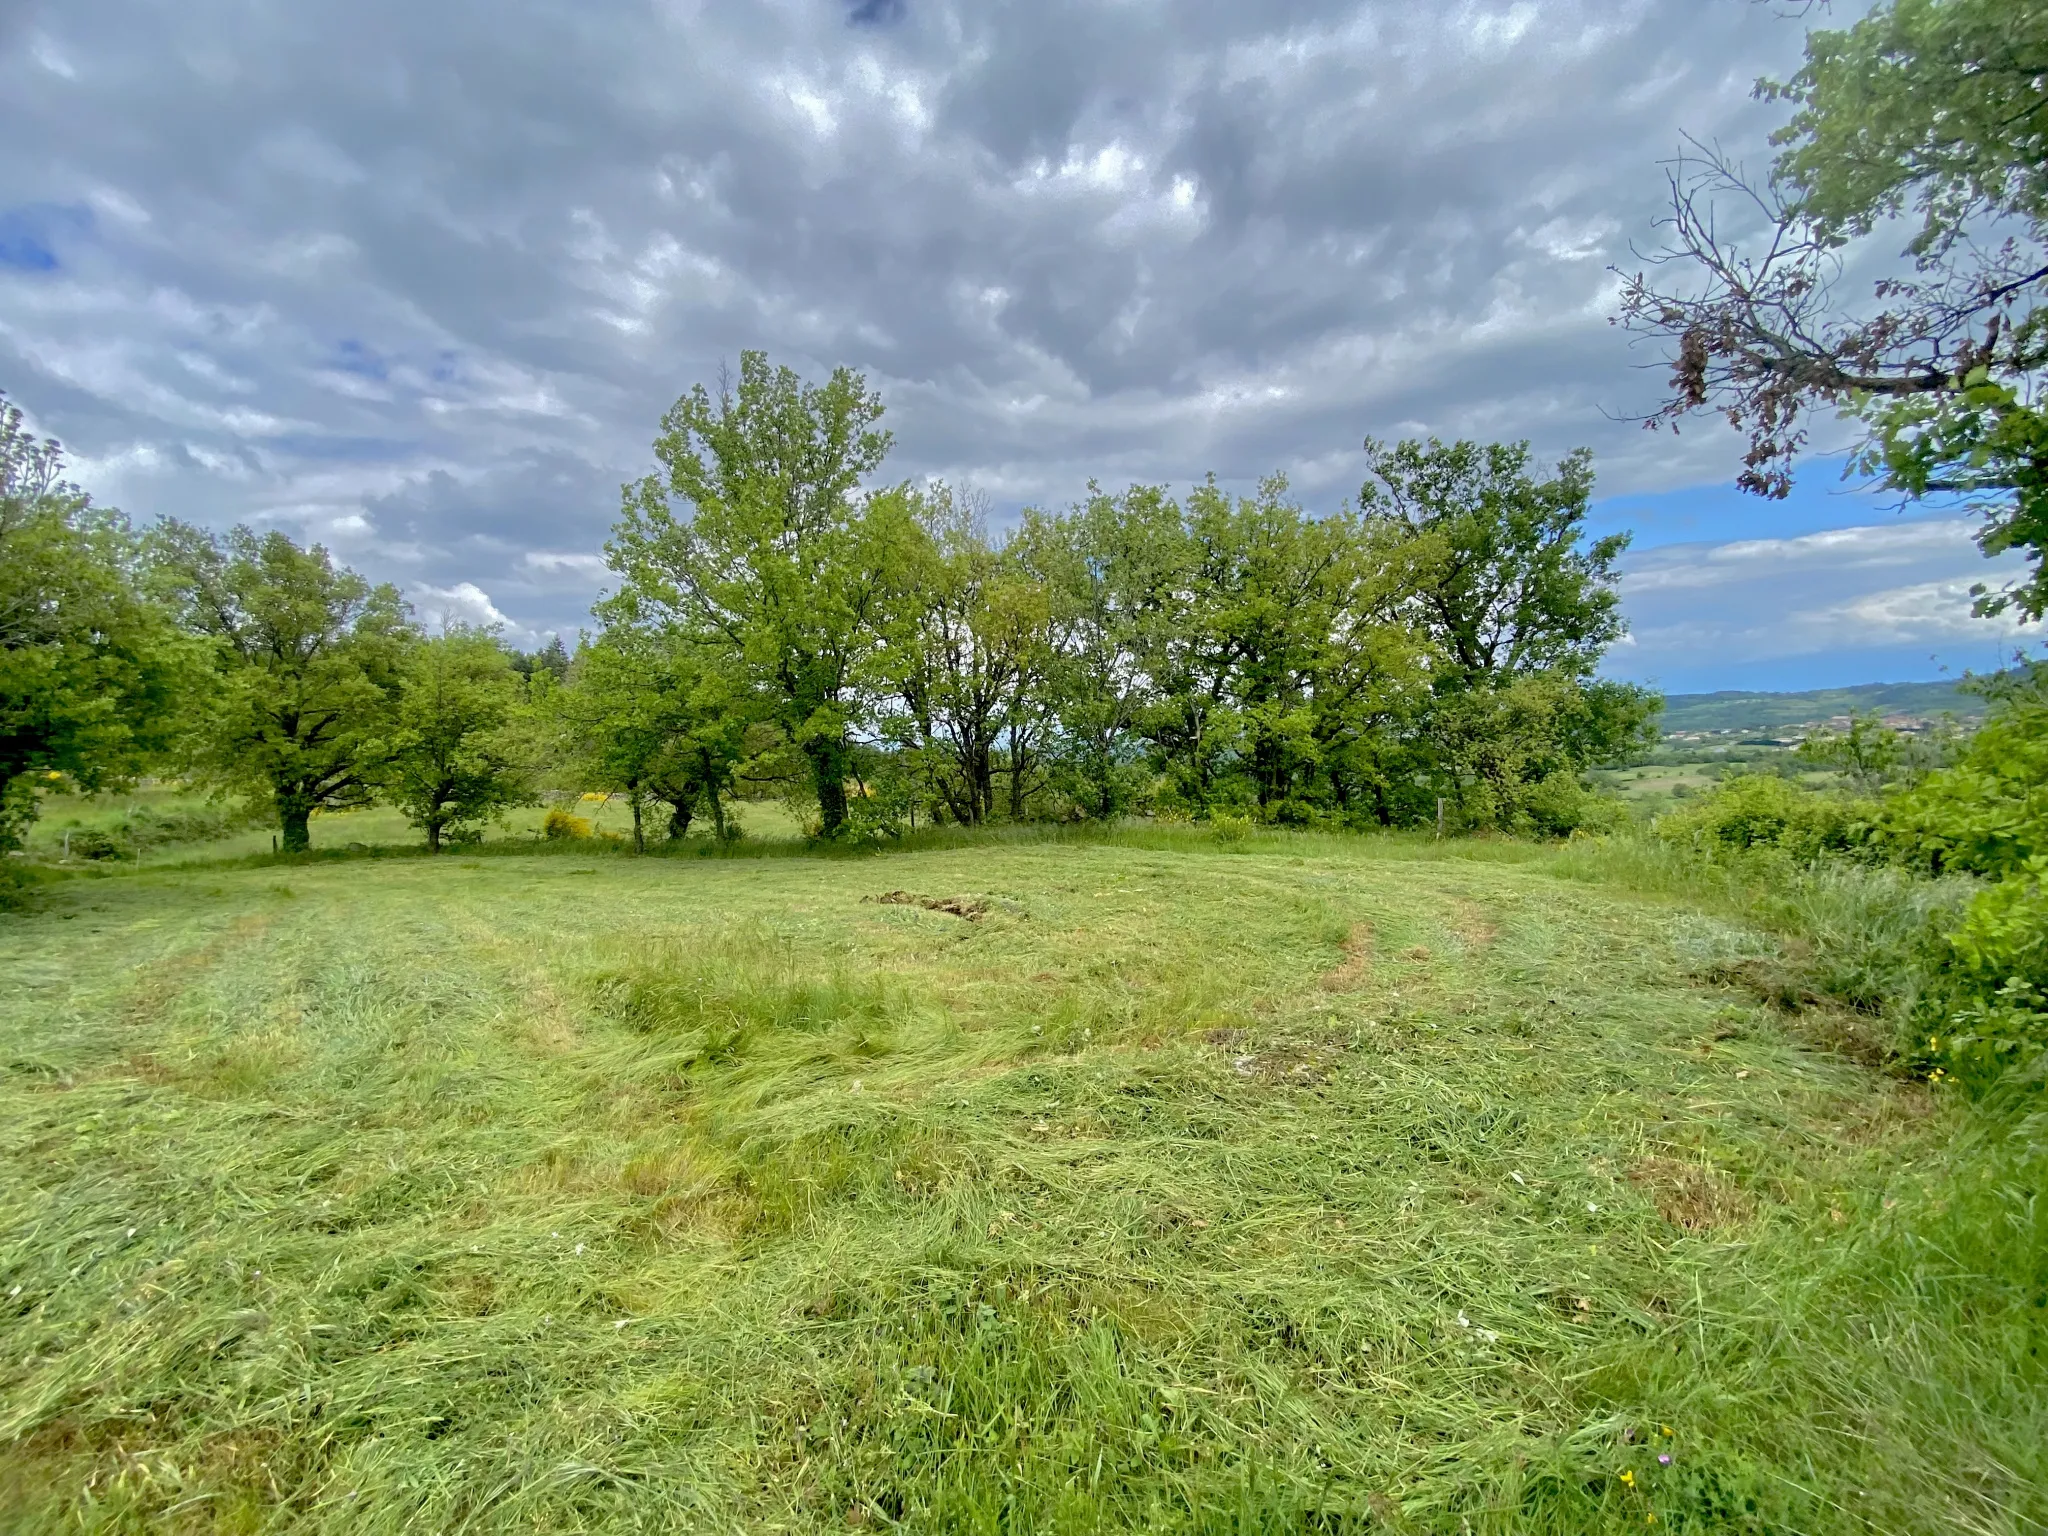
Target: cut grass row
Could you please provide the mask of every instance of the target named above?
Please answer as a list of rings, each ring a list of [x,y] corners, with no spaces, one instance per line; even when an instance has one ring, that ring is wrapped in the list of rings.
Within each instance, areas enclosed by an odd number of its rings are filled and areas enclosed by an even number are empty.
[[[2038,1141],[1811,1045],[1778,1014],[1696,978],[1769,942],[1676,892],[1645,896],[1576,851],[1261,835],[1237,852],[1167,828],[1105,839],[935,835],[891,858],[440,858],[201,868],[68,883],[1,931],[0,1513],[16,1530],[812,1530],[899,1522],[914,1530],[2030,1531],[2048,1522],[2048,1399],[2041,1351],[2048,1283]],[[981,898],[981,918],[865,899],[891,890]]]

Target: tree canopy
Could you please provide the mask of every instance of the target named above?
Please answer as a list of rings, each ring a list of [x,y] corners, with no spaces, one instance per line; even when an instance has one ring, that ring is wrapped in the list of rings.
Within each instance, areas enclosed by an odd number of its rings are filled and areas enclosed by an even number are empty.
[[[2039,619],[2048,608],[2048,422],[2040,392],[2048,333],[2048,0],[1886,0],[1848,28],[1811,31],[1803,67],[1785,82],[1760,82],[1758,94],[1793,106],[1769,179],[1758,185],[1720,153],[1701,149],[1673,171],[1668,243],[1624,281],[1619,321],[1673,349],[1670,392],[1649,423],[1674,425],[1696,410],[1721,414],[1750,440],[1739,484],[1769,498],[1786,496],[1813,409],[1832,409],[1860,421],[1866,434],[1851,466],[1911,498],[1952,493],[1979,509],[1985,553],[2024,552],[2032,570],[2000,591],[1979,589],[1979,609]],[[1898,262],[1871,280],[1865,300],[1848,291],[1847,272],[1869,264],[1871,243],[1901,237]],[[1764,233],[1751,243],[1724,236],[1716,205],[1733,201]]]

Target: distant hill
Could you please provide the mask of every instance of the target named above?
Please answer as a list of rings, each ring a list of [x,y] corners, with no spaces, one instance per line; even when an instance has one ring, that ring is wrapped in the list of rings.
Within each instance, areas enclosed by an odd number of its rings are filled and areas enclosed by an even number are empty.
[[[1947,713],[1974,720],[1984,714],[1984,701],[1959,690],[1954,682],[1863,684],[1853,687],[1795,692],[1725,691],[1665,696],[1664,731],[1758,729],[1802,724],[1862,711],[1932,717]]]

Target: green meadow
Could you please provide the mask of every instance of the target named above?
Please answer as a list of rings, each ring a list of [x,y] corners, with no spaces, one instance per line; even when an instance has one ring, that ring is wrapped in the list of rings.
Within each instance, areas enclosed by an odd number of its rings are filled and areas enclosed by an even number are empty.
[[[885,855],[824,855],[759,840],[723,856],[630,857],[611,845],[487,843],[477,852],[126,865],[46,885],[30,910],[0,918],[0,1527],[30,1532],[810,1531],[2033,1532],[2048,1523],[2048,1238],[2039,1132],[1868,1066],[1853,1019],[1776,1009],[1731,982],[1787,950],[1701,891],[1663,889],[1611,848],[1159,830],[951,835]]]

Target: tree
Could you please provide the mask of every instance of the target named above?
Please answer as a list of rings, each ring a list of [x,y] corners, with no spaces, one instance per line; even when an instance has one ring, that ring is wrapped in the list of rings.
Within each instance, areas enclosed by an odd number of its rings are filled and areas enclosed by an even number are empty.
[[[1574,676],[1589,676],[1605,649],[1625,631],[1619,611],[1615,562],[1628,545],[1628,534],[1616,534],[1582,545],[1593,482],[1590,452],[1568,453],[1547,480],[1530,470],[1529,444],[1405,441],[1392,447],[1367,438],[1368,477],[1359,496],[1362,514],[1383,537],[1390,556],[1405,565],[1406,611],[1442,654],[1440,689],[1467,687],[1533,671],[1560,670]]]
[[[1659,699],[1641,688],[1592,678],[1602,654],[1626,631],[1618,605],[1616,562],[1628,543],[1625,533],[1583,541],[1594,476],[1588,452],[1568,453],[1548,479],[1532,472],[1528,444],[1407,442],[1392,447],[1366,440],[1370,476],[1359,494],[1363,515],[1400,574],[1397,605],[1435,649],[1428,700],[1412,718],[1406,750],[1381,753],[1403,777],[1452,802],[1469,825],[1515,825],[1557,817],[1534,806],[1567,800],[1581,770],[1625,755],[1653,738]],[[1393,797],[1393,785],[1378,785],[1374,794]]]
[[[1740,486],[1768,498],[1786,496],[1811,411],[1828,407],[1862,422],[1866,437],[1850,467],[1911,498],[1951,492],[1971,498],[1984,519],[1978,540],[1987,554],[2024,550],[2034,569],[1999,593],[1978,588],[1980,613],[2012,608],[2035,620],[2048,608],[2048,420],[2039,388],[2048,345],[2048,0],[1886,0],[1849,28],[1809,33],[1804,65],[1788,82],[1759,82],[1758,95],[1793,105],[1768,182],[1755,186],[1721,153],[1698,148],[1672,172],[1668,244],[1624,281],[1618,321],[1673,349],[1670,395],[1646,423],[1675,425],[1696,410],[1720,413],[1750,439]],[[1915,224],[1895,264],[1873,280],[1867,305],[1845,295],[1845,274],[1869,258],[1868,238],[1907,219]],[[1716,204],[1732,201],[1764,233],[1749,246],[1724,235]]]
[[[1128,810],[1136,793],[1137,723],[1146,702],[1146,681],[1136,658],[1141,632],[1164,624],[1179,572],[1180,509],[1162,487],[1134,486],[1115,496],[1092,484],[1085,502],[1058,517],[1028,509],[1010,549],[1019,566],[1048,593],[1051,651],[1044,692],[1058,724],[1050,739],[1055,779],[1085,815],[1107,820]]]
[[[391,732],[383,746],[389,757],[380,779],[382,790],[426,836],[430,850],[439,853],[445,833],[472,828],[515,805],[533,803],[529,776],[509,729],[522,692],[511,657],[491,632],[455,628],[404,650],[397,672],[398,690]]]
[[[825,837],[837,836],[846,823],[852,730],[865,719],[916,527],[913,499],[901,488],[862,492],[861,480],[880,466],[891,439],[876,426],[883,408],[859,375],[842,367],[823,385],[808,384],[787,367],[771,368],[764,353],[743,352],[738,383],[723,378],[716,396],[698,385],[667,413],[654,449],[665,470],[627,487],[606,557],[623,582],[610,611],[625,622],[662,624],[725,652],[808,763]]]
[[[709,811],[719,838],[727,836],[726,801],[747,750],[751,710],[705,648],[675,635],[614,625],[573,658],[566,687],[552,691],[551,704],[580,784],[625,794],[634,813],[636,852],[645,849],[644,809],[654,801],[669,805],[668,839],[683,839],[700,807]]]
[[[199,767],[217,783],[267,797],[274,808],[286,853],[310,848],[309,818],[314,811],[368,805],[389,757],[402,664],[417,635],[397,590],[336,567],[321,545],[302,549],[280,531],[259,534],[241,526],[222,536],[172,521],[154,531],[156,560],[189,628],[213,641],[215,692],[201,730]]]
[[[89,790],[118,782],[170,752],[194,675],[192,649],[180,639],[165,612],[141,592],[140,548],[126,521],[62,478],[62,452],[55,441],[40,441],[25,429],[21,412],[0,395],[0,849],[17,846],[37,808],[31,775],[65,774]]]
[[[508,652],[511,667],[520,677],[529,681],[544,674],[558,684],[566,678],[570,662],[569,654],[559,634],[551,635],[546,645],[534,653]]]
[[[925,538],[915,552],[904,583],[906,595],[888,666],[903,711],[896,724],[908,747],[948,765],[936,778],[937,789],[957,821],[976,825],[995,815],[998,766],[1007,767],[1012,818],[1022,817],[1032,760],[1045,720],[1043,681],[1050,661],[1050,608],[1046,589],[1009,551],[992,543],[981,503],[941,485],[917,499]]]

